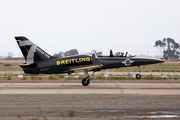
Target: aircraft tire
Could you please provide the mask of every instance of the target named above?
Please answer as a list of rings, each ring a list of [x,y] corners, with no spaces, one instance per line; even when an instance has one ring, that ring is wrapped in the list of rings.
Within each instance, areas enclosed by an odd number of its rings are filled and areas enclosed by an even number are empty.
[[[88,78],[84,78],[82,81],[82,85],[84,86],[88,86],[90,82],[89,77]]]
[[[136,79],[140,79],[141,78],[141,74],[136,74]]]

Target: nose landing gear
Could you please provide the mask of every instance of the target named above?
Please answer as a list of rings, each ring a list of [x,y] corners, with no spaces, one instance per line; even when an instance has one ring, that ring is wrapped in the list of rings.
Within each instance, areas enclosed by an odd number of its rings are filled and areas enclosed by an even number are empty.
[[[141,78],[141,74],[140,73],[141,73],[140,66],[138,66],[139,73],[137,75],[136,73],[136,79],[140,79]]]
[[[90,77],[88,71],[89,70],[84,70],[84,71],[86,78],[85,77],[82,81],[82,85],[84,86],[88,86],[90,82]]]
[[[84,86],[88,86],[90,82],[90,77],[89,76],[85,78],[82,80],[82,85]]]

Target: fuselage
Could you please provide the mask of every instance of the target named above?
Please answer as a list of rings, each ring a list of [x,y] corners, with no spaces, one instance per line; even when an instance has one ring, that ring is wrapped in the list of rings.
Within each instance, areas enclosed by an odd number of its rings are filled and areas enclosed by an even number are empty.
[[[138,57],[108,57],[110,56],[102,57],[97,57],[96,55],[90,54],[92,55],[79,55],[67,57],[50,59],[51,60],[37,62],[33,64],[27,65],[21,65],[25,73],[32,74],[53,74],[70,73],[75,71],[87,69],[90,71],[99,71],[105,69],[111,69],[115,68],[128,67],[145,65],[159,63],[164,62],[164,60],[154,58]]]
[[[85,86],[89,85],[90,81],[90,76],[88,72],[89,71],[99,71],[104,69],[108,69],[125,67],[138,66],[138,69],[139,67],[139,74],[136,74],[136,78],[139,79],[141,78],[140,72],[140,68],[139,66],[144,65],[159,63],[164,62],[162,59],[136,57],[136,56],[128,52],[118,51],[111,51],[113,50],[107,51],[94,51],[90,53],[65,57],[60,58],[52,56],[43,50],[27,38],[23,36],[17,36],[15,38],[20,49],[26,61],[26,63],[20,65],[26,74],[57,74],[68,73],[68,76],[69,75],[74,72],[79,71],[84,71],[85,77],[82,81],[82,84]]]

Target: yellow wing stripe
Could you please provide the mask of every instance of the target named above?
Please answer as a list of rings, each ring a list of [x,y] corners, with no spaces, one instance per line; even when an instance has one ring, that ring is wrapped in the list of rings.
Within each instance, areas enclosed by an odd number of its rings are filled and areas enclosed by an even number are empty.
[[[73,70],[86,69],[92,68],[99,67],[99,65],[94,65],[96,66],[90,66],[77,68],[71,69]]]

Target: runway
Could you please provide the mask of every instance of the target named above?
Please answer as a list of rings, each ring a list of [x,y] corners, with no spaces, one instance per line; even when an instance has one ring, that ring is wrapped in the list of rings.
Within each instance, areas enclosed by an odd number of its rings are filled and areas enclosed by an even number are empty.
[[[90,83],[90,85],[86,87],[82,86],[81,83],[0,83],[0,94],[142,94],[161,95],[179,95],[180,93],[180,83],[127,83],[115,82],[111,82],[109,83]]]
[[[123,119],[121,120],[128,119],[165,119],[172,120],[180,118],[180,101],[179,103],[180,95],[180,83],[144,83],[130,82],[126,83],[120,82],[102,82],[96,83],[93,80],[90,85],[86,87],[82,86],[80,82],[78,83],[66,83],[68,82],[60,83],[0,83],[0,119],[6,120],[17,119],[40,119],[55,120],[60,119],[67,120],[71,118],[75,120],[85,120],[92,119],[96,120]]]

